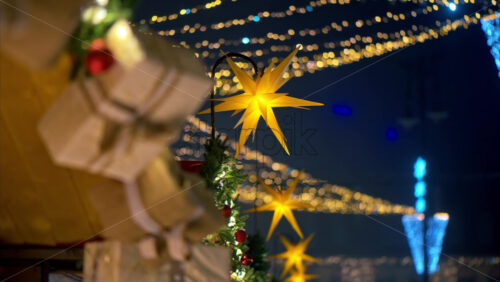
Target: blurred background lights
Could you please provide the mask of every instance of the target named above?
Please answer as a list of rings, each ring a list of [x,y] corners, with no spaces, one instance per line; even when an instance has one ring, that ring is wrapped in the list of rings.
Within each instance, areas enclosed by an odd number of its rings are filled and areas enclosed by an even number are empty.
[[[248,44],[250,41],[251,40],[247,37],[243,37],[241,41],[242,41],[243,44]]]
[[[426,173],[426,162],[423,158],[419,157],[418,157],[414,165],[414,177],[419,180],[423,179]]]
[[[352,111],[351,107],[350,107],[346,105],[342,105],[336,104],[338,105],[333,105],[333,112],[337,115],[345,116],[349,116],[352,115]]]
[[[386,138],[391,141],[393,141],[397,140],[398,136],[398,131],[394,128],[388,128],[386,131]]]
[[[451,11],[455,11],[457,7],[458,6],[454,3],[453,2],[449,3],[448,7]]]
[[[415,205],[415,210],[416,208],[417,213],[423,213],[425,211],[426,207],[426,200],[423,198],[418,198]]]
[[[423,181],[419,181],[415,184],[415,188],[414,195],[417,199],[418,198],[425,196],[426,192],[426,183]]]
[[[252,20],[255,22],[259,22],[260,21],[260,17],[258,16],[254,16]]]

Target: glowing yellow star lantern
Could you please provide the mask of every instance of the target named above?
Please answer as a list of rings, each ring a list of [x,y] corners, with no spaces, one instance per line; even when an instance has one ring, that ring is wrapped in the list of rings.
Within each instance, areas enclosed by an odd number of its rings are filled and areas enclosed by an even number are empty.
[[[319,276],[317,275],[307,274],[305,273],[306,271],[304,266],[304,271],[295,270],[291,270],[290,272],[290,276],[283,282],[305,282],[308,280],[319,278]]]
[[[290,154],[285,142],[285,138],[279,126],[273,111],[273,107],[291,107],[303,109],[308,109],[304,106],[322,106],[323,104],[287,96],[287,93],[277,93],[275,92],[289,80],[283,77],[292,59],[296,54],[300,47],[298,47],[290,54],[274,69],[272,64],[266,69],[262,75],[258,74],[257,80],[255,80],[239,67],[228,57],[227,61],[242,86],[244,93],[225,98],[215,99],[223,102],[215,106],[215,112],[230,111],[234,111],[233,115],[244,112],[241,118],[235,126],[235,128],[242,124],[240,136],[235,156],[237,156],[241,148],[246,142],[251,132],[255,132],[261,115],[272,131],[286,152]],[[210,108],[199,113],[202,114],[210,113]]]
[[[245,211],[248,212],[255,212],[274,211],[272,221],[266,240],[269,240],[274,230],[283,216],[287,219],[293,228],[302,239],[303,235],[293,214],[292,210],[297,209],[305,209],[313,207],[308,204],[304,203],[291,199],[291,197],[298,183],[300,178],[303,171],[301,170],[298,175],[294,180],[292,184],[284,191],[276,191],[266,184],[264,182],[261,178],[257,178],[261,184],[272,197],[273,198],[272,202],[268,203],[252,209]]]
[[[270,257],[277,258],[281,258],[286,260],[284,264],[283,270],[281,276],[283,277],[287,273],[294,267],[297,271],[296,275],[298,274],[302,274],[302,276],[305,276],[305,267],[303,261],[317,262],[317,263],[321,262],[319,260],[306,254],[305,253],[307,247],[313,236],[312,233],[307,239],[303,240],[296,244],[291,243],[284,237],[280,235],[280,239],[287,251]],[[302,279],[298,281],[303,281]]]

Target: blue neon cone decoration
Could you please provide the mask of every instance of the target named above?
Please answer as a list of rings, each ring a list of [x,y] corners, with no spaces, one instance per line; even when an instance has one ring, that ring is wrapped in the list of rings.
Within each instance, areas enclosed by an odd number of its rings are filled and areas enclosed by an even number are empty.
[[[499,72],[498,74],[500,78],[500,13],[497,12],[493,15],[481,19],[482,28],[487,38],[487,44],[491,48],[490,52],[494,58],[495,63]]]

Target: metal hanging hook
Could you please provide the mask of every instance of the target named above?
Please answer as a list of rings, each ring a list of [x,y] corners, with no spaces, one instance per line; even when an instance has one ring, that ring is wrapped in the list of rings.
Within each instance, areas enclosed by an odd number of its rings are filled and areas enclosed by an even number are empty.
[[[251,58],[240,53],[232,52],[228,52],[230,53],[225,54],[216,61],[212,67],[211,72],[211,78],[214,79],[215,75],[216,68],[227,58],[233,57],[234,58],[240,58],[245,60],[249,62],[252,66],[256,75],[259,76],[260,74],[257,65]],[[215,95],[215,87],[214,87],[211,92],[210,96],[211,100],[210,106],[211,112],[211,127],[212,125],[211,133],[212,139],[215,139],[215,99],[214,101]]]

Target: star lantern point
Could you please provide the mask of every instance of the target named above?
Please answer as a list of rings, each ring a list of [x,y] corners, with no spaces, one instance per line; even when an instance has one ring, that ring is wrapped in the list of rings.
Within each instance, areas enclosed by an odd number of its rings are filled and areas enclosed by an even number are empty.
[[[282,107],[290,107],[304,109],[309,106],[323,106],[323,104],[302,99],[291,97],[286,93],[276,93],[290,78],[284,78],[284,75],[300,47],[299,46],[291,53],[279,64],[275,68],[272,63],[263,73],[258,73],[256,79],[254,79],[242,69],[234,63],[232,59],[228,57],[226,59],[229,65],[242,87],[243,93],[224,98],[214,99],[221,102],[213,108],[215,112],[234,111],[233,115],[244,112],[235,127],[242,126],[236,150],[235,157],[237,157],[241,149],[248,139],[249,136],[253,131],[254,135],[261,116],[272,132],[287,154],[291,155],[286,144],[286,139],[278,124],[273,108]],[[210,109],[205,109],[198,114],[205,114],[210,113]]]

